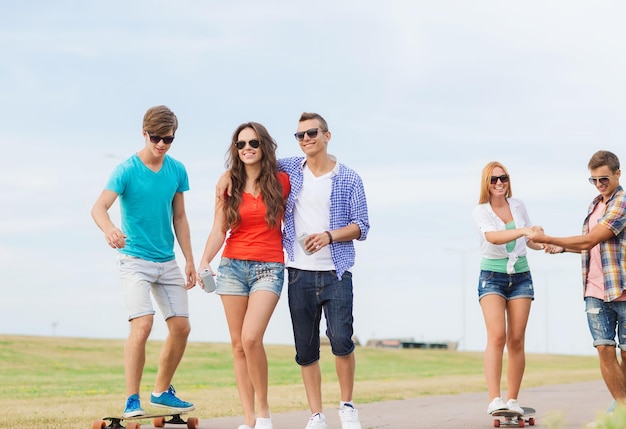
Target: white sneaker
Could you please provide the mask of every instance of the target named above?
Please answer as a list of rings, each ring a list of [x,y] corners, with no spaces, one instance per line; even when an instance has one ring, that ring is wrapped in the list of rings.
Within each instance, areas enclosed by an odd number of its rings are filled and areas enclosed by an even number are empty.
[[[328,429],[328,424],[327,426],[326,420],[323,414],[319,413],[314,413],[311,417],[305,429]]]
[[[256,420],[255,424],[254,429],[273,429],[273,426],[271,418],[263,418],[257,417]]]
[[[517,400],[518,399],[509,399],[506,404],[509,410],[510,411],[518,413],[522,415],[524,414],[524,410],[523,409],[519,404]]]
[[[508,409],[508,407],[506,403],[500,397],[496,397],[489,403],[487,411],[488,414],[491,414],[496,411],[500,410],[504,410]]]
[[[361,429],[361,426],[358,415],[358,411],[354,407],[349,404],[344,404],[342,408],[339,411],[339,415],[342,426],[342,429]]]

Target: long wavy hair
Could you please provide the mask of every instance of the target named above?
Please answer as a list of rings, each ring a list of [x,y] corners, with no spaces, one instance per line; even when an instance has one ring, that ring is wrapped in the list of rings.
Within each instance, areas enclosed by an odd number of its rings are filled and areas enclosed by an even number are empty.
[[[489,191],[490,181],[493,171],[496,167],[500,167],[509,178],[509,184],[506,195],[506,199],[512,197],[511,179],[507,169],[500,162],[496,161],[492,161],[487,164],[483,169],[482,174],[480,195],[479,200],[479,204],[483,204],[490,201],[490,195]]]
[[[265,221],[271,229],[279,224],[278,219],[284,214],[285,200],[282,195],[282,186],[277,177],[277,170],[276,152],[277,144],[263,125],[255,122],[248,122],[239,125],[232,135],[232,141],[227,154],[226,168],[230,171],[232,182],[232,194],[225,202],[224,208],[226,221],[225,229],[234,229],[240,224],[241,220],[240,214],[238,209],[242,200],[242,196],[247,177],[244,163],[239,159],[239,152],[235,144],[241,131],[247,128],[254,130],[260,143],[261,155],[261,165],[260,174],[256,181],[266,207]]]

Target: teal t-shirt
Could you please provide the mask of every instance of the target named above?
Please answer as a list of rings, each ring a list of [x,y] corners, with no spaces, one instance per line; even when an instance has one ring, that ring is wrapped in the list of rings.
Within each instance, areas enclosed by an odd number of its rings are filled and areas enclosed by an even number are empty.
[[[117,166],[106,184],[105,189],[110,190],[118,194],[120,202],[122,225],[121,229],[127,237],[125,247],[118,250],[122,253],[155,262],[166,262],[174,259],[173,206],[173,200],[176,193],[189,190],[189,186],[187,173],[182,163],[166,155],[161,169],[157,173],[145,166],[136,153],[132,157]]]
[[[508,258],[492,259],[482,258],[481,263],[481,270],[490,271],[501,273],[507,273],[507,268]],[[526,256],[520,256],[514,266],[515,273],[518,273],[530,271]],[[515,247],[516,239],[506,243],[505,247],[508,253],[513,251]],[[505,225],[506,230],[511,230],[516,228],[514,220]],[[519,239],[525,239],[523,236]]]

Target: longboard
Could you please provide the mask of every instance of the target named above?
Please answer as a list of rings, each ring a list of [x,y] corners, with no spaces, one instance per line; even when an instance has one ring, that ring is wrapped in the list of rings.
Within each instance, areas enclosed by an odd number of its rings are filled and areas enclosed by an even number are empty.
[[[100,420],[93,421],[92,429],[140,429],[140,424],[135,421],[142,420],[152,419],[154,428],[164,427],[165,424],[175,424],[186,425],[188,429],[197,429],[199,422],[197,417],[188,417],[186,421],[180,416],[187,413],[179,412],[171,412],[167,413],[147,414],[133,417],[113,416],[104,417]],[[123,420],[127,422],[126,426],[122,425]],[[107,425],[107,421],[109,421],[110,425]]]
[[[496,417],[493,421],[493,427],[507,426],[524,427],[527,422],[531,426],[535,425],[535,419],[529,416],[535,415],[536,411],[534,408],[526,407],[522,407],[524,414],[520,414],[509,410],[498,410],[491,413],[491,416]]]

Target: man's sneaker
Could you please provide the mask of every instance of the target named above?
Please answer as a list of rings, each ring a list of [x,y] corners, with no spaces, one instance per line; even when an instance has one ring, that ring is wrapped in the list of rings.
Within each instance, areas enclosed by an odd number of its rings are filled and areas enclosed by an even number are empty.
[[[156,406],[154,407],[168,408],[174,411],[178,411],[183,412],[191,411],[195,409],[194,405],[188,402],[182,400],[176,397],[176,393],[172,385],[167,391],[162,393],[158,397],[151,393],[151,405]]]
[[[341,408],[339,411],[339,415],[342,426],[342,429],[361,429],[361,426],[358,415],[358,410],[356,410],[352,404],[346,403]]]
[[[515,412],[523,415],[524,414],[524,410],[523,409],[519,404],[517,400],[518,399],[509,399],[506,404],[509,411]]]
[[[126,402],[125,411],[124,409],[123,417],[127,418],[145,415],[145,411],[141,407],[139,394],[134,394],[129,396]]]
[[[325,417],[320,413],[316,413],[311,416],[311,417],[305,429],[328,429],[328,425],[327,425]]]
[[[273,429],[273,426],[271,418],[265,418],[257,417],[256,420],[255,424],[254,429]]]
[[[501,410],[507,410],[508,408],[507,404],[499,397],[496,397],[489,403],[487,411],[488,414],[491,414],[496,411]]]

